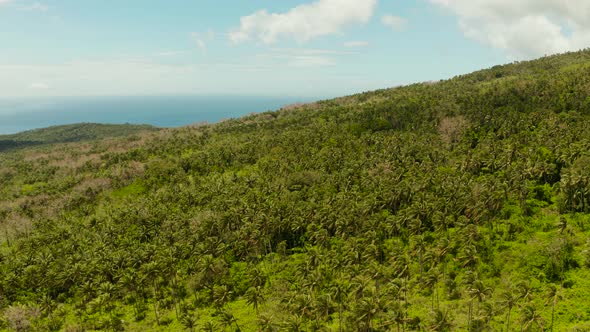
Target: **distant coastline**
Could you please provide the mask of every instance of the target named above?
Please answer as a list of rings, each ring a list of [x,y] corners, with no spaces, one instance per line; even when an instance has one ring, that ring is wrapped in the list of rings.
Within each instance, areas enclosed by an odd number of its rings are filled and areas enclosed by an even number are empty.
[[[15,98],[0,99],[0,135],[17,133],[23,131],[59,125],[88,122],[110,124],[148,124],[160,127],[177,127],[205,122],[214,123],[225,119],[243,116],[248,114],[280,109],[287,105],[310,102],[317,98],[225,96],[150,96],[146,97],[134,96],[132,97],[79,97]]]

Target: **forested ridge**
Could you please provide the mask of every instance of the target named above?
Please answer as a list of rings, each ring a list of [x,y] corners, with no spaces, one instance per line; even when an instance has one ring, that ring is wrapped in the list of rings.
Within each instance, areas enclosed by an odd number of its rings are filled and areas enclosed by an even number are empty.
[[[60,143],[77,142],[129,135],[143,131],[152,131],[158,129],[149,125],[138,125],[124,124],[120,125],[112,124],[81,123],[77,124],[63,125],[26,131],[15,134],[4,135],[0,135],[0,152],[19,149],[19,148]]]
[[[590,50],[495,67],[447,80],[381,90],[248,116],[212,125],[142,132],[119,138],[27,148],[0,154],[0,329],[23,331],[90,331],[95,330],[174,331],[590,331]]]

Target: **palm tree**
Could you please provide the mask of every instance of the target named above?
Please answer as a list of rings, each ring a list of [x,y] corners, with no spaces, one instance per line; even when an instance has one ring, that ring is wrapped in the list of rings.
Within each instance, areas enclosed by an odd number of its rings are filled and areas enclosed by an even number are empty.
[[[481,323],[483,323],[483,324],[482,328],[487,326],[492,320],[496,315],[497,312],[492,302],[483,302],[478,318]]]
[[[555,308],[560,297],[561,297],[560,292],[560,288],[552,284],[549,287],[547,294],[547,300],[546,304],[547,304],[551,303],[552,308],[551,317],[551,323],[550,328],[552,332],[553,330],[554,324]]]
[[[259,315],[257,321],[260,331],[265,332],[273,332],[277,330],[275,325],[271,316],[263,315]]]
[[[214,305],[218,308],[220,308],[230,301],[233,292],[229,290],[229,289],[226,285],[223,285],[219,286],[214,286]]]
[[[437,302],[437,307],[438,305],[438,288],[437,286],[440,276],[438,269],[431,269],[426,275],[424,285],[430,289],[431,291],[431,309],[434,310],[435,298],[436,296]]]
[[[338,303],[339,317],[339,331],[342,332],[343,313],[344,305],[350,289],[350,285],[344,280],[340,279],[336,279],[335,283],[330,289],[333,299]]]
[[[206,332],[213,332],[217,331],[215,323],[212,322],[212,321],[208,321],[203,324],[202,330]]]
[[[48,315],[57,307],[57,303],[46,293],[41,298],[39,302],[40,306],[41,309],[44,315]]]
[[[183,326],[187,329],[192,332],[196,326],[196,318],[193,316],[187,313],[183,315],[182,315],[180,320]]]
[[[441,261],[443,263],[442,270],[442,277],[444,278],[446,275],[446,264],[445,257],[450,249],[451,244],[448,238],[443,237],[437,244],[437,245],[433,250],[433,254],[434,258],[433,263],[433,268],[435,263],[439,265],[440,265]]]
[[[564,234],[563,233],[568,227],[568,223],[567,219],[564,216],[560,216],[558,221],[557,226],[559,230],[560,234]]]
[[[200,274],[201,283],[210,291],[210,298],[212,302],[214,298],[214,286],[215,282],[218,278],[222,268],[220,265],[223,263],[214,258],[213,255],[203,255],[198,265],[198,270]]]
[[[492,289],[488,287],[486,287],[484,283],[479,279],[475,279],[471,284],[468,291],[471,296],[469,311],[469,317],[468,322],[469,328],[471,328],[473,304],[473,300],[476,299],[478,300],[478,306],[477,311],[479,311],[479,307],[481,303],[485,298],[485,297],[491,293]]]
[[[404,322],[404,312],[402,307],[400,303],[399,302],[395,302],[390,304],[387,306],[387,314],[388,320],[380,327],[388,327],[394,324],[398,325],[397,326],[397,331],[399,332],[401,327]]]
[[[252,287],[247,290],[245,294],[245,297],[248,304],[252,306],[255,310],[258,315],[259,304],[260,305],[264,300],[264,296],[262,290],[260,286],[255,286],[257,287]]]
[[[145,272],[145,279],[151,278],[153,282],[152,285],[154,301],[153,305],[154,309],[155,318],[156,318],[157,325],[160,325],[158,306],[158,296],[157,294],[159,289],[158,286],[157,276],[160,270],[156,262],[151,262],[146,264],[142,267]]]
[[[414,241],[413,249],[412,250],[414,254],[418,256],[420,268],[419,281],[422,282],[423,270],[423,266],[424,264],[423,259],[423,255],[426,249],[426,245],[424,240],[424,236],[420,235],[418,235],[413,237]]]
[[[352,285],[353,292],[355,295],[357,299],[361,299],[369,289],[371,284],[372,284],[373,279],[364,275],[358,275],[353,281],[351,287]]]
[[[542,317],[537,310],[532,304],[528,304],[523,308],[522,317],[522,321],[521,330],[528,331],[532,326],[536,325],[539,329],[544,330],[544,321]]]
[[[527,281],[522,281],[517,284],[518,299],[521,299],[528,302],[532,300],[533,296],[533,289],[529,282]]]
[[[508,309],[506,319],[506,331],[510,331],[510,324],[511,312],[513,308],[516,304],[518,300],[518,298],[513,289],[507,289],[509,290],[505,291],[500,295],[502,304]]]
[[[433,317],[432,322],[432,323],[429,328],[429,330],[434,331],[450,331],[450,330],[452,326],[450,322],[449,321],[448,312],[446,311],[442,312],[444,311],[437,309],[432,312]]]
[[[330,312],[333,307],[333,303],[331,295],[327,293],[324,293],[317,297],[315,302],[316,320],[322,320],[319,318],[325,318],[329,316]]]
[[[308,294],[299,294],[295,296],[294,301],[295,309],[300,316],[310,318],[314,315],[313,314],[314,309],[313,306],[314,304],[312,295]]]
[[[135,317],[140,317],[140,300],[138,294],[137,287],[138,281],[137,275],[135,271],[130,269],[128,269],[123,272],[121,277],[119,281],[122,287],[125,288],[126,292],[131,293],[133,297],[133,306]]]
[[[264,287],[268,278],[267,277],[263,271],[258,267],[252,269],[249,269],[248,275],[249,279],[249,280],[253,287]]]
[[[364,298],[359,301],[355,309],[356,322],[361,330],[368,331],[372,331],[372,322],[374,318],[381,314],[386,306],[384,301],[376,295]]]
[[[302,316],[296,314],[291,316],[290,316],[283,324],[285,328],[284,330],[290,332],[301,332],[305,330],[304,327],[303,320]]]
[[[479,262],[479,258],[477,248],[475,245],[470,244],[465,246],[464,245],[462,253],[459,255],[458,259],[461,261],[462,267],[469,267],[473,268]]]
[[[239,326],[237,322],[237,320],[233,314],[230,309],[225,309],[225,310],[221,312],[221,320],[224,327],[231,327],[234,323],[236,327],[236,331],[241,331]]]

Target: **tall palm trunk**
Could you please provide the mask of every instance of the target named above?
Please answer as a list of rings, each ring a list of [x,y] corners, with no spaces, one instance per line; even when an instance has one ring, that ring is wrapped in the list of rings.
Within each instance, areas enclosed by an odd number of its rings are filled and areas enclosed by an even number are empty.
[[[154,280],[153,290],[154,298],[154,302],[153,307],[154,305],[154,311],[156,319],[157,324],[158,326],[160,325],[158,309],[158,299],[156,289],[157,291],[156,280]]]
[[[339,332],[342,332],[342,320],[343,310],[342,301],[339,301]]]
[[[556,302],[556,298],[554,298],[552,305],[551,322],[551,329],[550,327],[551,332],[553,332],[554,324],[554,318]]]
[[[469,305],[468,322],[468,331],[471,331],[472,312],[473,306],[473,297],[470,301]]]
[[[405,305],[404,312],[404,316],[403,331],[405,332],[406,328],[406,322],[408,315],[408,306],[407,287],[407,279],[408,278],[404,279],[404,299]]]
[[[506,330],[507,332],[510,331],[510,319],[511,311],[511,307],[509,307],[507,315],[507,328]]]

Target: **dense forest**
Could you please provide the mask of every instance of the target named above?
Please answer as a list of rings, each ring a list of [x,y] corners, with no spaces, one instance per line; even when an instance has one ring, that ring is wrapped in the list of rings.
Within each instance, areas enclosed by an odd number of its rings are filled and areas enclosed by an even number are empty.
[[[381,90],[253,115],[210,125],[139,132],[122,137],[17,149],[0,154],[0,329],[20,331],[429,331],[590,331],[590,50],[495,67],[446,80]]]

